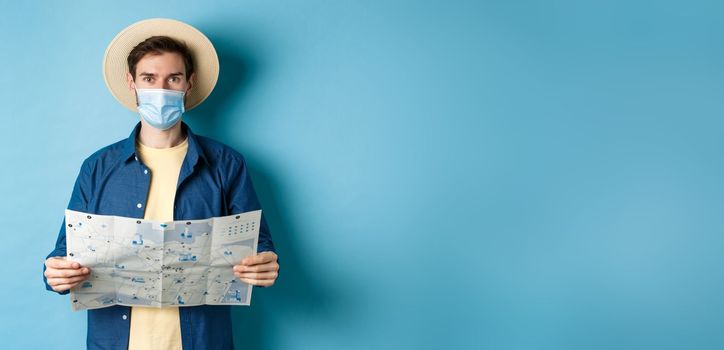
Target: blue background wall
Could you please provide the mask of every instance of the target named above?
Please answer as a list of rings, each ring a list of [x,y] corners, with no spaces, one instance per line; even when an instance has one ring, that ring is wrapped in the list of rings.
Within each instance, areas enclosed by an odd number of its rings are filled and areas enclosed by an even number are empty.
[[[251,308],[234,308],[236,343],[259,349],[481,348],[496,349],[719,349],[724,348],[724,254],[724,166],[723,162],[724,8],[719,1],[235,1],[21,2],[2,0],[0,7],[0,129],[0,212],[2,216],[2,348],[79,349],[85,344],[85,312],[72,313],[68,299],[43,290],[41,263],[51,249],[81,161],[98,148],[127,136],[138,117],[119,106],[102,83],[101,63],[105,47],[118,31],[138,20],[157,16],[181,19],[201,29],[216,45],[221,61],[221,78],[211,98],[184,118],[198,132],[231,145],[246,156],[282,260],[281,277],[272,289],[255,289]]]

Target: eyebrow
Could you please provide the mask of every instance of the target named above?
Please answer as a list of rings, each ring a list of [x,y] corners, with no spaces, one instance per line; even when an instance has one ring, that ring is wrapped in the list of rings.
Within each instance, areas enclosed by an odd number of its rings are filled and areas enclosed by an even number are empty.
[[[154,77],[157,75],[154,73],[143,72],[137,75],[142,76],[149,76]],[[185,75],[181,72],[176,72],[168,75],[170,77],[174,76]]]

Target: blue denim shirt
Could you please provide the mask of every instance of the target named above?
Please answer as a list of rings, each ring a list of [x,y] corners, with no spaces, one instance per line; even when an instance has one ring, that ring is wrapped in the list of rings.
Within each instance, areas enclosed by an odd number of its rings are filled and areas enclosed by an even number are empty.
[[[174,220],[190,220],[229,215],[261,208],[252,184],[243,156],[226,145],[206,137],[193,134],[188,126],[182,122],[182,129],[188,138],[188,150],[180,170],[174,205]],[[68,209],[98,214],[143,218],[150,184],[150,170],[139,159],[136,154],[135,141],[142,125],[139,121],[129,137],[99,150],[84,160],[73,189]],[[179,308],[182,343],[184,349],[233,349],[230,306],[202,305]],[[127,349],[131,317],[131,307],[117,305],[88,311],[87,349]],[[266,221],[262,214],[257,252],[275,250]],[[65,220],[63,220],[54,249],[47,257],[66,256]],[[47,290],[52,290],[43,276]],[[66,291],[58,294],[70,293]]]

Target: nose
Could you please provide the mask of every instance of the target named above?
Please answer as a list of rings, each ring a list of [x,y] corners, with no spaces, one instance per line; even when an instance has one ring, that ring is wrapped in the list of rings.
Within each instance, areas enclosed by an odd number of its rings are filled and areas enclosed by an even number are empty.
[[[163,80],[162,87],[164,89],[170,89],[170,85],[168,81],[168,79],[164,79],[166,80]]]

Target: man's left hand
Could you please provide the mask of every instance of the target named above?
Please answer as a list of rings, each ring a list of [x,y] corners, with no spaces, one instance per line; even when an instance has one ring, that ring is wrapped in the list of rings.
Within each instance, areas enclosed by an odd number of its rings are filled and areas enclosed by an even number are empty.
[[[268,287],[273,285],[278,275],[279,267],[277,254],[270,251],[266,251],[255,255],[244,258],[239,264],[233,267],[234,273],[240,280],[246,283],[257,286]]]

